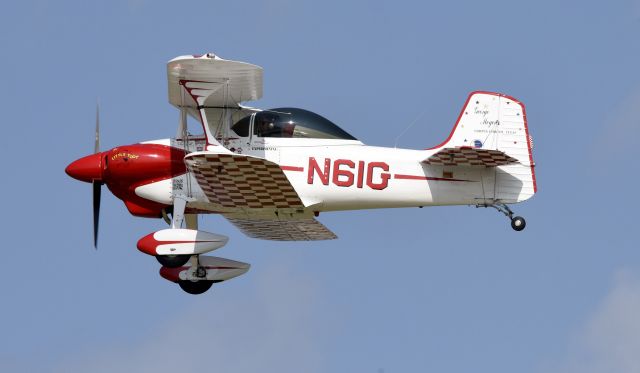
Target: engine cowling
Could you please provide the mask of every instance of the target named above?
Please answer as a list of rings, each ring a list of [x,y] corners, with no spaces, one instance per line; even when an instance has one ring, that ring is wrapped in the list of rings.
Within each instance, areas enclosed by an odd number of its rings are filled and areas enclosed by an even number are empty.
[[[103,177],[110,191],[117,197],[123,200],[127,208],[132,215],[142,217],[161,217],[164,205],[138,196],[135,191],[139,186],[146,185],[173,178],[186,172],[184,161],[185,152],[181,149],[170,146],[158,144],[134,144],[114,148],[106,152],[103,163]]]
[[[140,197],[135,192],[138,187],[177,177],[187,172],[184,162],[185,151],[181,149],[167,145],[155,143],[140,143],[124,146],[120,146],[107,151],[101,152],[84,157],[73,162],[66,168],[67,174],[76,179],[87,182],[97,182],[104,183],[115,196],[123,201],[131,214],[142,217],[162,217],[162,211],[167,205]]]
[[[113,184],[124,184],[128,185],[134,183],[147,182],[162,180],[186,173],[186,168],[184,161],[185,152],[181,149],[161,144],[145,143],[117,147],[105,152],[106,157],[103,162],[103,178]]]

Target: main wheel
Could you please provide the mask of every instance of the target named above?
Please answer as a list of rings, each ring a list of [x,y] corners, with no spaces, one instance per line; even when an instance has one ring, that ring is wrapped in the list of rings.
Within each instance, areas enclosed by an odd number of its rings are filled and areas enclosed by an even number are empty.
[[[156,258],[159,263],[166,267],[171,268],[177,268],[182,266],[188,262],[191,256],[189,255],[157,255]]]
[[[511,226],[514,230],[518,231],[522,231],[525,227],[526,226],[526,222],[525,219],[519,216],[516,216],[512,218],[511,222]]]
[[[190,294],[195,294],[193,295],[201,294],[205,292],[211,288],[213,281],[204,280],[198,281],[183,280],[179,280],[178,283],[181,288],[186,292]]]

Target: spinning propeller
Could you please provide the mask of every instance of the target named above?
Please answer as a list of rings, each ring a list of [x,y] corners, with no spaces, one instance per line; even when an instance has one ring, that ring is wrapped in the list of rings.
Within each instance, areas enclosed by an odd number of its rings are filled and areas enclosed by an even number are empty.
[[[99,224],[99,218],[101,195],[101,191],[102,181],[93,179],[92,181],[93,195],[93,221],[94,231],[93,229],[94,237],[94,248],[97,249],[98,232]],[[95,135],[94,154],[100,154],[100,142],[99,119],[99,103],[96,106],[96,118]]]
[[[94,154],[81,158],[69,164],[65,170],[68,175],[78,180],[92,183],[93,195],[94,246],[97,250],[98,229],[101,194],[101,187],[104,182],[102,162],[103,155],[100,151],[99,118],[99,104],[96,107],[96,120],[95,135]]]

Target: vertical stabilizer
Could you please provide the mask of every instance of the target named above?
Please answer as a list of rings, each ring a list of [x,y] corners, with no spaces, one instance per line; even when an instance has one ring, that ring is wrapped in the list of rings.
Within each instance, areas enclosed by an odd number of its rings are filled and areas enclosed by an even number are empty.
[[[486,92],[473,92],[469,96],[450,135],[442,144],[430,149],[439,151],[443,149],[466,148],[500,151],[517,160],[517,163],[495,167],[495,183],[491,198],[506,203],[513,203],[523,201],[531,197],[537,190],[532,152],[532,140],[528,130],[525,106],[515,98],[498,93]]]

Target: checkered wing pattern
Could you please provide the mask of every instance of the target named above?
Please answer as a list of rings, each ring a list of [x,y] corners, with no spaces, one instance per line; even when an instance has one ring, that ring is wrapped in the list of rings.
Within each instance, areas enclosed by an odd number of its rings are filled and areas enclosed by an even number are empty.
[[[222,154],[200,152],[187,155],[185,161],[190,170],[194,175],[198,183],[211,203],[215,203],[224,207],[235,208],[270,208],[279,209],[304,207],[297,193],[283,172],[277,164],[261,158],[235,154]]]
[[[472,148],[468,147],[458,147],[454,148],[446,148],[439,151],[422,162],[430,165],[451,166],[476,166],[493,167],[511,164],[518,163],[518,160],[498,150]]]
[[[253,238],[269,240],[284,241],[310,241],[336,239],[336,235],[315,219],[288,220],[284,221],[276,220],[250,219],[240,219],[228,217],[226,218],[246,235]]]

